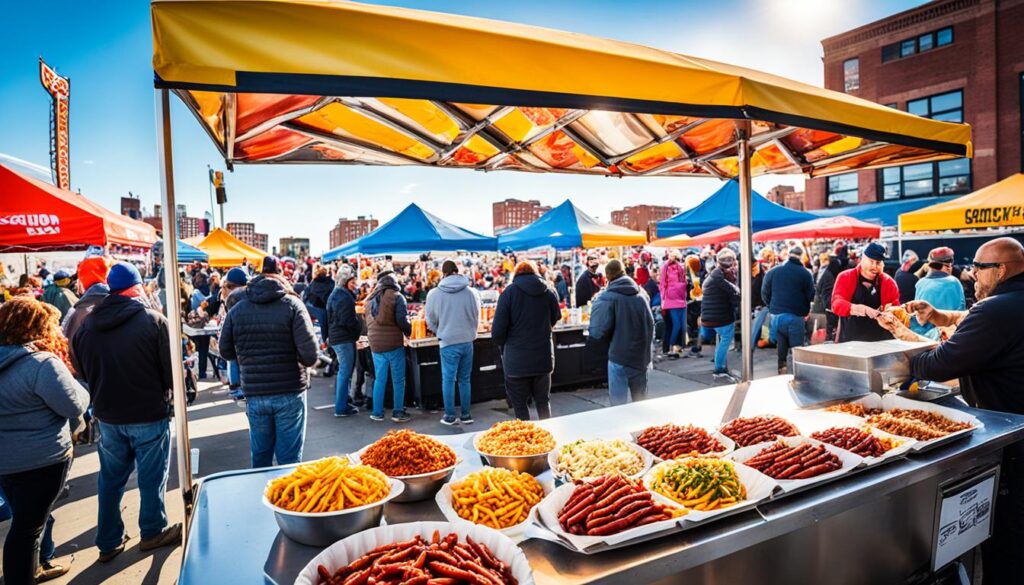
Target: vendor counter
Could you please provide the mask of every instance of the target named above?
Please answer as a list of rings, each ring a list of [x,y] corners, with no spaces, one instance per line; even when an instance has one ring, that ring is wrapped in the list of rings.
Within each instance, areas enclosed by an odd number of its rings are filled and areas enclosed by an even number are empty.
[[[899,584],[929,573],[933,558],[950,554],[947,530],[940,530],[939,513],[947,502],[962,503],[962,485],[997,470],[1006,447],[1024,438],[1024,417],[968,408],[952,396],[942,404],[972,413],[985,425],[960,440],[873,467],[863,468],[801,491],[779,493],[753,508],[683,531],[613,550],[586,555],[572,552],[548,540],[532,539],[520,543],[539,585],[596,583],[778,584],[827,583],[831,585],[878,583]],[[272,512],[261,504],[261,496],[268,479],[281,473],[277,468],[222,473],[208,477],[200,484],[191,528],[187,536],[179,584],[192,585],[219,580],[241,583],[291,584],[302,567],[322,549],[296,544],[279,532]],[[624,436],[629,432],[670,421],[717,427],[732,395],[733,386],[719,387],[540,421],[560,443],[597,436]],[[791,411],[796,407],[788,391],[788,375],[753,381],[742,410],[744,416]],[[407,504],[387,504],[384,515],[387,523],[444,519],[433,500]],[[454,448],[462,460],[455,473],[456,479],[481,467],[481,460],[472,449],[471,434],[436,437]]]

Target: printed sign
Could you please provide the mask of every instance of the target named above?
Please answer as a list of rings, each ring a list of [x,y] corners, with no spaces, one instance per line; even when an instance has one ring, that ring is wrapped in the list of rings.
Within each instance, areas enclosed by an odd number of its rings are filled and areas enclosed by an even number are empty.
[[[972,549],[991,536],[993,527],[992,519],[998,483],[998,466],[985,472],[950,486],[940,488],[939,515],[933,547],[932,571],[936,571]]]
[[[13,215],[0,216],[0,226],[24,226],[26,235],[33,236],[54,235],[60,233],[60,220],[58,216],[53,214],[17,214]]]
[[[981,208],[969,208],[964,210],[964,220],[965,224],[970,226],[981,225],[1007,225],[1021,223],[1024,219],[1024,206],[1018,205]]]
[[[69,114],[70,82],[68,78],[60,76],[40,58],[40,81],[53,100],[51,112],[51,165],[57,187],[70,191]]]

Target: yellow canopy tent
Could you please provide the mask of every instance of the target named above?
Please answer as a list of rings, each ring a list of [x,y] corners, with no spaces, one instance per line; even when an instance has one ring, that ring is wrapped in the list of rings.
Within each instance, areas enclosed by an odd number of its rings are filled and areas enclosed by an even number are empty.
[[[899,216],[900,232],[937,231],[959,229],[980,229],[994,227],[1024,226],[1024,174],[1017,173],[998,182],[958,198],[914,211]]]
[[[207,253],[209,257],[208,262],[211,266],[228,268],[241,265],[242,261],[247,259],[252,266],[257,270],[261,269],[262,262],[267,253],[246,244],[227,231],[220,228],[215,228],[195,246]]]
[[[739,179],[741,253],[751,257],[751,175],[771,173],[801,173],[815,176],[972,155],[971,131],[967,125],[922,118],[858,98],[749,69],[624,42],[512,23],[386,6],[315,0],[154,0],[151,5],[164,209],[174,209],[169,91],[179,96],[221,151],[227,163],[302,163],[407,165],[494,170],[583,173],[604,176],[700,176]],[[741,270],[744,308],[741,312],[743,381],[751,379],[751,273]],[[179,428],[178,465],[185,486],[190,486],[186,428]],[[177,288],[168,289],[170,334],[178,335]],[[185,421],[183,378],[175,373],[177,421]],[[164,214],[164,238],[175,238],[173,214]],[[180,347],[172,342],[172,358],[180,359]],[[167,266],[177,269],[172,247]]]

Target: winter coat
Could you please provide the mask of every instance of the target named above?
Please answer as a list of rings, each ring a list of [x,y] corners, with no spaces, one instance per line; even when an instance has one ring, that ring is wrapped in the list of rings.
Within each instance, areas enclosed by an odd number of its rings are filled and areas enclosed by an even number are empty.
[[[895,272],[894,279],[897,285],[899,292],[900,303],[904,304],[915,299],[917,284],[919,280],[917,276],[914,272],[905,270],[901,268]]]
[[[761,291],[761,295],[764,301],[768,303],[770,313],[774,315],[789,314],[803,317],[809,314],[810,306],[814,299],[815,290],[812,275],[802,264],[798,259],[792,257],[784,263],[770,270],[765,276]]]
[[[379,279],[374,290],[367,299],[364,314],[366,320],[369,345],[373,353],[382,353],[404,347],[404,337],[411,335],[411,324],[408,318],[408,312],[406,300],[400,292],[394,277],[390,275],[385,275]]]
[[[329,299],[336,287],[334,282],[329,276],[320,276],[315,278],[306,288],[304,292],[304,301],[317,308],[326,308]]]
[[[328,343],[335,345],[356,342],[360,336],[362,327],[355,310],[355,294],[343,286],[338,286],[329,296],[326,307],[327,314],[326,318],[327,324]]]
[[[575,299],[576,307],[581,307],[586,306],[601,289],[601,275],[585,270],[577,279],[575,286]]]
[[[138,424],[156,422],[169,417],[172,374],[167,319],[159,313],[146,307],[137,299],[120,295],[109,295],[99,303],[72,338],[71,343],[81,376],[87,381],[92,399],[94,417],[108,424]]]
[[[480,299],[478,293],[469,286],[469,280],[461,274],[451,274],[441,280],[439,284],[427,294],[424,312],[427,324],[436,334],[441,347],[471,342],[475,340],[480,317]]]
[[[836,274],[831,270],[827,268],[822,268],[816,287],[816,292],[820,302],[824,310],[831,312],[832,308],[832,295],[836,278]]]
[[[735,284],[726,279],[721,268],[714,268],[702,284],[703,293],[701,309],[701,320],[704,325],[710,327],[718,327],[727,325],[734,322],[740,305],[740,290]]]
[[[96,283],[90,287],[68,313],[62,324],[63,332],[66,338],[70,340],[78,330],[85,319],[100,302],[109,295],[109,287],[103,283]],[[72,364],[78,369],[76,359],[72,348],[69,348]]]
[[[666,309],[678,309],[687,307],[687,268],[681,263],[671,258],[662,268],[659,279],[659,289],[661,300],[661,308]]]
[[[514,277],[511,284],[499,296],[492,324],[492,339],[501,349],[505,376],[514,378],[540,375],[552,372],[554,368],[554,350],[552,338],[552,329],[561,318],[561,312],[556,294],[539,275],[522,274]]]
[[[84,413],[89,403],[89,394],[72,376],[69,370],[57,356],[47,352],[32,351],[21,345],[0,345],[0,443],[3,447],[3,455],[0,459],[0,475],[18,473],[59,463],[70,458],[72,445],[68,419],[75,419]]]
[[[646,293],[629,276],[622,276],[610,282],[607,288],[592,305],[588,343],[592,350],[599,351],[602,344],[608,347],[608,360],[616,364],[639,369],[646,369],[650,363],[654,330],[654,320]]]
[[[570,300],[569,295],[569,285],[567,281],[560,272],[555,278],[555,289],[559,303],[564,303],[568,305]]]
[[[242,390],[246,396],[298,393],[305,391],[309,385],[307,368],[316,363],[318,344],[307,309],[291,291],[286,283],[275,275],[261,275],[250,281],[245,290],[245,296],[228,313],[221,330],[219,344],[222,357],[227,360],[236,360],[240,368]]]
[[[59,286],[55,284],[51,284],[46,286],[40,300],[57,308],[60,313],[60,320],[63,321],[69,311],[78,300],[77,296],[68,288]]]
[[[924,278],[917,281],[914,300],[925,300],[936,309],[947,311],[953,310],[962,311],[966,309],[966,302],[963,288],[958,279],[940,270],[934,270]],[[918,334],[938,339],[938,333],[932,324],[921,324],[913,317],[910,321],[910,329]]]

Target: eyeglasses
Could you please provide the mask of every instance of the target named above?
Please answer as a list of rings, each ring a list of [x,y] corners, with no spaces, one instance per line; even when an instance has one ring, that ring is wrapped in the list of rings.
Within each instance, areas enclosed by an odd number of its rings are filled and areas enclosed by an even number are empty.
[[[985,269],[996,268],[1005,264],[1001,262],[981,262],[973,261],[972,266],[977,270],[983,270]]]

